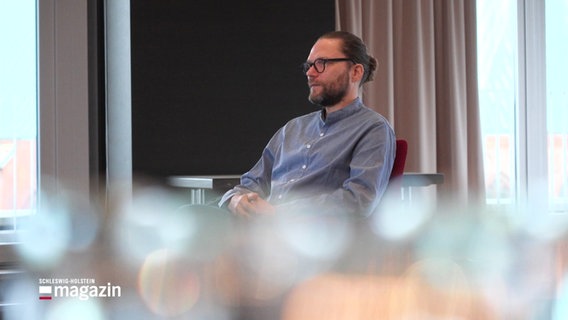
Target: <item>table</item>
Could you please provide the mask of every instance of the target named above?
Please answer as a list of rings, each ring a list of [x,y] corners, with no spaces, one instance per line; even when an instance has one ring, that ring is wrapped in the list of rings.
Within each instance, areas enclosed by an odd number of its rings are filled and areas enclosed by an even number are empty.
[[[217,197],[240,183],[240,175],[207,175],[205,176],[172,176],[168,178],[168,182],[171,186],[183,188],[188,188],[190,192],[190,204],[204,204],[210,201],[215,197]]]
[[[426,173],[404,172],[402,178],[402,196],[403,200],[412,200],[412,188],[417,187],[425,187],[433,185],[438,185],[444,183],[444,175],[440,173]]]
[[[236,185],[240,183],[240,175],[201,175],[199,176],[172,176],[168,178],[168,182],[171,186],[190,189],[190,204],[204,204],[221,195]],[[417,173],[409,172],[402,175],[402,193],[403,199],[411,200],[412,194],[412,188],[417,187],[423,187],[441,184],[444,182],[444,175],[440,173]]]

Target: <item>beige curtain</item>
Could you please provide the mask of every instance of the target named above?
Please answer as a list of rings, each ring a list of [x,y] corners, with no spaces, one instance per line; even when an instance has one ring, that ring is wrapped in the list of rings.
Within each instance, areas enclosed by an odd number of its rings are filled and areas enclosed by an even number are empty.
[[[408,140],[409,152],[405,171],[422,172],[439,172],[445,175],[445,183],[438,187],[438,195],[447,196],[461,203],[476,202],[484,198],[481,142],[477,94],[475,0],[336,0],[336,26],[338,30],[350,31],[360,36],[366,43],[370,52],[379,62],[375,80],[365,85],[362,98],[366,104],[388,118],[394,126],[397,137]]]

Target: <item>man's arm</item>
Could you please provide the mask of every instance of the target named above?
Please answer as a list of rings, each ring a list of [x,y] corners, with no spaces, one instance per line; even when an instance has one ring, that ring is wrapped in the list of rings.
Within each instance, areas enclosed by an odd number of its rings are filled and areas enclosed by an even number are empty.
[[[219,207],[226,207],[232,212],[240,215],[251,214],[255,214],[261,211],[268,211],[272,212],[272,206],[264,200],[270,193],[270,188],[274,158],[274,155],[278,147],[280,129],[272,138],[264,149],[261,157],[252,169],[241,176],[240,184],[225,193],[219,203]],[[250,199],[255,203],[251,203]]]

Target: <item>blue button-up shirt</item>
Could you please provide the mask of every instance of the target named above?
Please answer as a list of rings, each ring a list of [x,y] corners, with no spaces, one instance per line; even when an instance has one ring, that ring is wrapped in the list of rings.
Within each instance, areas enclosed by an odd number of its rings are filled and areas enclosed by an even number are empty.
[[[396,143],[394,132],[386,119],[376,112],[364,106],[361,100],[358,98],[344,108],[326,115],[324,110],[315,112],[293,119],[277,131],[263,151],[262,156],[253,168],[242,176],[240,184],[226,193],[220,201],[221,206],[236,194],[255,192],[275,206],[277,211],[288,210],[339,210],[345,213],[355,213],[367,215],[375,209],[387,186],[394,161]]]

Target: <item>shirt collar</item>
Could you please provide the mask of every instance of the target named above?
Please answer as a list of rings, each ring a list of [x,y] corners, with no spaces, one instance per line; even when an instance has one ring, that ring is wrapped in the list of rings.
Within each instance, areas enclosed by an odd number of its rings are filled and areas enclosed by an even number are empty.
[[[341,109],[326,115],[325,113],[325,109],[322,109],[321,117],[323,122],[328,125],[332,124],[348,117],[356,112],[361,109],[363,105],[360,97],[358,97],[348,105]]]

